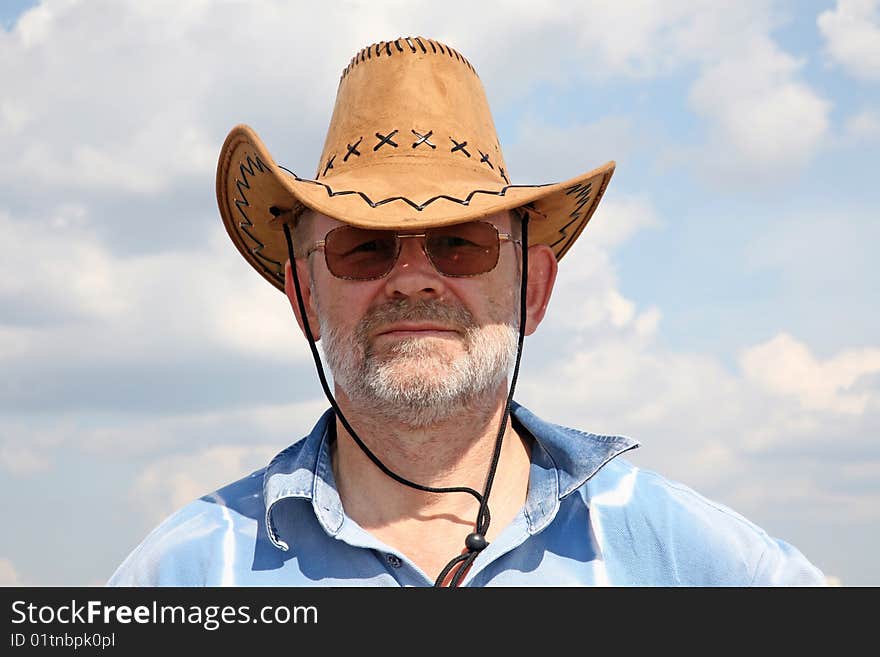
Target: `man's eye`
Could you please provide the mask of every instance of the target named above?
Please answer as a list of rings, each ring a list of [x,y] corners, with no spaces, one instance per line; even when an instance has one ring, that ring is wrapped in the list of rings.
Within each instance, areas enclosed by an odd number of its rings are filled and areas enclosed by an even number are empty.
[[[480,248],[479,245],[463,237],[451,235],[449,236],[443,236],[438,239],[438,245],[444,248],[449,249]]]
[[[371,240],[357,245],[351,249],[350,253],[365,252],[374,252],[379,250],[380,248],[379,242],[376,240]]]
[[[378,239],[374,239],[357,243],[346,250],[343,254],[344,257],[370,256],[380,254],[384,255],[393,249],[393,244],[386,240]]]

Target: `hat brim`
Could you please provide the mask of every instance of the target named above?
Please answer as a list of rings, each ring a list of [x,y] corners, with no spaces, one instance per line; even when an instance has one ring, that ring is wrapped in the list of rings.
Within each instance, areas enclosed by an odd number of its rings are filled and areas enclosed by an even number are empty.
[[[399,165],[396,171],[384,166],[381,178],[375,175],[375,168],[354,169],[339,175],[316,179],[302,178],[276,164],[261,140],[249,126],[239,124],[229,133],[220,153],[216,181],[219,210],[229,236],[248,263],[279,290],[284,291],[284,263],[287,258],[287,247],[279,215],[299,214],[305,207],[345,223],[363,227],[400,230],[446,225],[479,219],[506,210],[521,208],[528,211],[530,244],[547,244],[559,260],[567,252],[593,215],[615,169],[614,161],[563,182],[540,185],[503,184],[493,179],[456,176],[454,172],[439,172],[433,169],[413,170],[419,163]]]

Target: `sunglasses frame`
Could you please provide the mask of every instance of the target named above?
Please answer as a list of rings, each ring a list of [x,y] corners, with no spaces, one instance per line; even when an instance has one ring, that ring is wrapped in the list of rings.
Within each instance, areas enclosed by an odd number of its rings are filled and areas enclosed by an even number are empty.
[[[320,250],[324,251],[324,260],[329,272],[335,277],[343,280],[362,281],[379,280],[389,275],[398,261],[402,247],[401,240],[407,238],[426,238],[432,229],[419,233],[403,233],[388,230],[382,232],[393,232],[397,241],[397,247],[395,255],[387,271],[379,275],[363,278],[359,277],[339,276],[333,271],[327,258],[327,253],[325,248],[327,236],[337,230],[352,227],[347,225],[343,225],[330,229],[323,239],[315,242],[306,250],[305,258],[309,258],[314,252]],[[434,269],[442,276],[454,278],[469,278],[482,275],[491,271],[497,266],[501,243],[506,242],[521,244],[520,240],[516,239],[509,233],[503,233],[499,231],[498,227],[491,223],[483,221],[475,221],[469,223],[477,223],[489,226],[496,232],[499,248],[495,261],[491,267],[485,271],[472,274],[448,274],[440,270],[428,251],[426,245],[422,244],[422,250]],[[367,230],[384,230],[382,229],[363,229]]]

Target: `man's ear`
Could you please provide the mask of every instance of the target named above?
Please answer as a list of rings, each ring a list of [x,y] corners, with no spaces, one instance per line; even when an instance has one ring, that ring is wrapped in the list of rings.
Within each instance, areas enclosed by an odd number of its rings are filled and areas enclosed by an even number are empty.
[[[530,335],[534,333],[544,316],[550,299],[557,275],[558,265],[555,255],[550,247],[544,244],[538,244],[529,247],[528,256],[528,276],[526,300],[526,311],[525,334]]]
[[[310,330],[316,343],[320,338],[320,326],[314,301],[311,292],[311,285],[309,269],[305,261],[297,261],[297,272],[302,299],[307,315]],[[288,259],[285,263],[285,290],[298,324],[304,335],[306,335],[305,327],[297,298],[296,288],[294,282],[291,264]]]

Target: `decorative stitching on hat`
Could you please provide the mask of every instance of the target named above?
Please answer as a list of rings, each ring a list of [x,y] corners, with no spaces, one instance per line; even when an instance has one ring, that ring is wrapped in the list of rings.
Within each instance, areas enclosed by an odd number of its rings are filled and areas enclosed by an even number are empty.
[[[436,150],[437,145],[429,139],[433,136],[433,129],[423,134],[415,129],[411,129],[412,134],[418,138],[411,144],[412,150],[423,144],[428,145],[432,150]],[[386,136],[379,132],[374,133],[378,140],[372,149],[374,153],[386,144],[394,148],[398,148],[399,144],[391,139],[399,130],[395,129]],[[449,153],[462,152],[468,159],[472,155],[465,147],[469,144],[468,139],[461,142],[450,136],[450,140],[454,144]],[[347,152],[342,161],[347,164],[349,157],[353,155],[360,157],[361,153],[356,147],[363,141],[363,135],[353,144],[346,143]],[[481,154],[480,164],[485,164],[493,171],[497,170],[490,160],[490,152],[485,153],[478,148],[477,151]],[[336,153],[327,161],[323,173],[317,172],[316,177],[325,177],[330,169],[337,169],[334,161]],[[510,180],[500,163],[497,168],[498,174],[505,183],[510,184]],[[496,147],[500,154],[500,144]]]
[[[280,270],[283,264],[260,253],[266,245],[255,237],[248,229],[254,226],[243,209],[243,207],[251,207],[244,190],[251,188],[248,177],[254,177],[257,170],[262,173],[268,173],[269,167],[257,156],[252,158],[249,154],[245,162],[239,165],[241,177],[235,180],[236,186],[240,199],[233,199],[236,207],[243,218],[238,224],[239,230],[257,245],[249,249],[254,256],[265,262],[275,265]],[[261,264],[264,271],[279,280],[283,280],[283,275],[277,270],[272,270]]]
[[[359,196],[369,205],[373,208],[398,200],[403,201],[417,211],[421,211],[438,199],[443,199],[467,206],[476,194],[482,194],[496,196],[505,196],[508,189],[521,188],[536,188],[553,185],[551,183],[528,185],[507,185],[498,191],[488,190],[475,190],[469,193],[465,200],[444,194],[433,197],[421,204],[416,203],[405,197],[399,196],[391,197],[378,201],[373,201],[363,192],[352,190],[335,191],[327,184],[320,181],[301,178],[287,168],[279,165],[279,167],[294,177],[296,181],[319,185],[324,187],[330,197],[355,194]]]
[[[589,202],[591,198],[590,194],[592,189],[592,182],[588,182],[586,185],[576,184],[566,189],[566,195],[576,194],[577,204],[575,209],[568,215],[574,219],[579,219],[581,209]]]
[[[433,131],[429,131],[423,135],[412,128],[411,132],[419,138],[412,144],[412,148],[414,149],[423,143],[429,145],[432,149],[436,149],[436,145],[432,143],[429,139],[432,135]]]
[[[486,163],[494,172],[494,167],[489,160],[489,156],[487,153],[483,153],[480,149],[477,149],[481,156],[480,164],[481,163]]]
[[[348,158],[353,154],[358,157],[362,154],[356,149],[363,139],[363,137],[360,137],[357,142],[353,145],[347,143],[347,149],[348,151],[344,157],[342,162],[347,162]]]
[[[373,148],[373,151],[377,151],[380,147],[387,143],[388,144],[397,149],[398,144],[390,139],[399,131],[395,128],[392,132],[387,135],[383,135],[378,132],[375,133],[376,137],[380,140]]]
[[[569,196],[575,193],[578,204],[573,212],[568,215],[573,219],[558,229],[561,236],[558,240],[550,244],[552,249],[568,239],[568,244],[575,239],[576,235],[569,236],[567,232],[568,228],[580,220],[581,210],[590,199],[590,192],[592,188],[592,181],[585,184],[578,183],[566,189],[565,193]],[[610,177],[606,176],[602,187],[596,197],[592,207],[595,207],[603,192],[607,184]]]
[[[460,143],[450,136],[450,140],[456,145],[451,149],[451,153],[452,152],[460,151],[469,158],[472,156],[470,154],[465,148],[469,142],[465,141]]]
[[[362,49],[352,57],[351,61],[342,72],[340,82],[359,64],[367,60],[395,55],[413,54],[419,52],[414,43],[417,44],[423,54],[427,54],[428,50],[420,37],[399,37],[392,41],[384,41],[373,44]],[[476,71],[467,59],[456,50],[440,42],[429,39],[425,39],[430,47],[432,54],[444,54],[464,64],[476,75]],[[409,54],[401,44],[402,39],[409,47]],[[395,46],[396,52],[391,48],[392,42]]]

